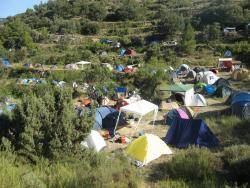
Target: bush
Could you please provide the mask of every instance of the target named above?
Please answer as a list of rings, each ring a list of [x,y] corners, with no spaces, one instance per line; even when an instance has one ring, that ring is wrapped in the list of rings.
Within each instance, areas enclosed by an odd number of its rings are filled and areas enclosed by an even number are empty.
[[[137,187],[140,180],[139,174],[136,174],[135,168],[129,164],[123,156],[101,154],[85,151],[83,156],[79,158],[66,158],[63,160],[59,160],[56,162],[50,162],[47,160],[42,159],[37,162],[37,165],[32,165],[25,163],[20,163],[18,156],[8,153],[0,153],[0,176],[1,186],[6,187],[36,187],[40,188],[49,187],[87,187],[128,187],[132,188]]]
[[[226,169],[228,169],[229,173],[229,180],[235,182],[235,181],[242,184],[243,183],[250,183],[250,146],[248,145],[236,145],[234,146],[228,147],[224,149],[223,154],[223,158],[226,164]]]
[[[222,165],[221,161],[212,153],[207,149],[201,148],[189,148],[189,149],[181,151],[175,155],[172,159],[167,162],[158,165],[155,170],[156,174],[152,175],[156,176],[158,180],[165,180],[169,178],[173,179],[189,181],[199,181],[201,182],[207,180],[212,180],[216,178],[216,175]]]
[[[96,23],[86,22],[82,22],[81,27],[81,34],[84,35],[95,35],[99,33],[100,29],[99,25]]]

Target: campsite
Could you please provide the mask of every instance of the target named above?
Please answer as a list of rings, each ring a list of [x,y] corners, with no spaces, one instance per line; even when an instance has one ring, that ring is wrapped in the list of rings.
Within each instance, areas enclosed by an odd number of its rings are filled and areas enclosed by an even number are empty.
[[[203,188],[224,187],[245,188],[250,186],[250,15],[250,5],[248,0],[174,0],[120,0],[116,1],[102,0],[45,0],[37,4],[34,0],[27,0],[33,3],[21,12],[10,13],[8,8],[0,8],[0,187],[42,187],[77,187],[182,188]],[[6,1],[3,5],[13,7]],[[8,13],[1,19],[3,12]]]

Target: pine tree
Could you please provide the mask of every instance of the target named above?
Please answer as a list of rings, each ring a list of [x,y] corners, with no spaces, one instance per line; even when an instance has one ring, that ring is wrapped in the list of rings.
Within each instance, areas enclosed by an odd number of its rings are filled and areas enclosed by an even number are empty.
[[[193,28],[190,23],[188,23],[185,28],[182,38],[181,44],[181,48],[184,53],[191,54],[195,49],[196,42],[195,39],[195,32]]]

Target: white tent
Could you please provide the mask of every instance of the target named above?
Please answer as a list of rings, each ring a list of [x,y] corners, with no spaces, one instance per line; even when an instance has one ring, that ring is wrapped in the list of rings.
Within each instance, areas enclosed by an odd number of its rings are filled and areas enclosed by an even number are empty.
[[[75,64],[69,64],[65,65],[65,67],[66,69],[77,70],[79,69],[77,65]]]
[[[82,70],[86,64],[87,65],[91,64],[91,62],[85,61],[81,61],[74,64],[78,66],[79,65],[80,65]]]
[[[202,95],[199,94],[195,94],[193,97],[192,101],[192,105],[190,106],[207,106],[207,103],[205,99]]]
[[[210,85],[214,84],[219,78],[219,77],[214,74],[214,73],[210,71],[205,71],[207,72],[199,72],[196,77],[196,80],[207,84]]]
[[[106,143],[102,136],[99,134],[100,133],[94,130],[91,130],[91,132],[85,140],[86,141],[81,142],[81,145],[90,149],[93,149],[98,152],[106,146]]]
[[[118,124],[121,112],[125,112],[135,114],[139,116],[140,116],[136,127],[138,126],[143,116],[151,112],[154,112],[153,126],[158,112],[158,106],[152,103],[145,100],[141,100],[139,101],[134,103],[121,107],[119,113],[116,124],[115,131]]]

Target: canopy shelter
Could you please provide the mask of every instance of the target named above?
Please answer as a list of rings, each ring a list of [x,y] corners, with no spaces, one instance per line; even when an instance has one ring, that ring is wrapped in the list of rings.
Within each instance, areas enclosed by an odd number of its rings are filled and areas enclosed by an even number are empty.
[[[115,131],[119,122],[119,119],[122,111],[123,112],[135,114],[139,116],[139,119],[136,128],[137,128],[141,121],[142,117],[151,112],[154,112],[153,122],[153,126],[154,125],[158,111],[158,106],[152,103],[145,100],[140,100],[140,101],[124,106],[120,108],[119,113],[116,124],[115,129]]]
[[[78,66],[80,65],[82,70],[83,70],[85,65],[90,65],[91,63],[92,62],[85,61],[81,61],[74,64]]]
[[[178,83],[176,84],[170,85],[165,87],[161,87],[160,90],[161,91],[170,91],[171,93],[175,93],[180,94],[184,96],[184,104],[185,106],[189,106],[192,105],[192,99],[194,95],[194,91],[193,84],[184,84],[186,85]]]

